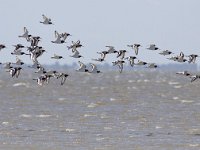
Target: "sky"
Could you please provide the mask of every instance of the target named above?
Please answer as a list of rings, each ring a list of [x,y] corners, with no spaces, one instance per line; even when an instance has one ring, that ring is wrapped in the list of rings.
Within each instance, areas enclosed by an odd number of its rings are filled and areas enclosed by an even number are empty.
[[[27,46],[30,44],[23,39],[17,37],[23,33],[23,27],[27,27],[30,34],[42,37],[40,45],[44,47],[47,52],[39,60],[40,63],[49,64],[53,64],[57,61],[55,60],[49,58],[55,54],[62,55],[64,59],[58,61],[61,64],[70,64],[79,60],[85,62],[92,62],[91,58],[99,58],[98,50],[99,51],[107,50],[105,46],[110,45],[114,46],[117,50],[122,49],[126,49],[130,52],[126,56],[134,55],[134,51],[127,47],[127,44],[131,44],[138,43],[142,45],[141,49],[139,51],[138,59],[150,62],[161,64],[171,63],[166,57],[160,55],[155,51],[149,51],[145,48],[150,44],[156,44],[160,49],[165,50],[167,49],[172,51],[177,55],[182,51],[187,55],[194,53],[200,55],[200,21],[199,17],[200,11],[199,7],[200,5],[200,0],[58,0],[54,1],[48,0],[36,0],[32,1],[28,0],[20,0],[16,1],[12,0],[0,0],[0,16],[1,20],[0,37],[0,43],[4,44],[8,47],[0,52],[0,62],[15,61],[15,56],[11,56],[9,53],[15,49],[12,45],[20,43]],[[80,40],[84,47],[79,50],[81,54],[85,58],[76,59],[69,56],[73,54],[71,51],[67,50],[67,45],[71,45],[71,41],[76,41]],[[52,40],[55,40],[54,33],[55,29],[59,32],[69,32],[72,36],[67,39],[67,43],[61,45],[51,43]],[[44,14],[48,17],[51,18],[54,25],[44,25],[38,22],[42,21],[42,14]],[[110,63],[116,59],[116,55],[106,57],[106,62]],[[26,56],[21,56],[20,58],[27,63],[31,63],[30,59]]]

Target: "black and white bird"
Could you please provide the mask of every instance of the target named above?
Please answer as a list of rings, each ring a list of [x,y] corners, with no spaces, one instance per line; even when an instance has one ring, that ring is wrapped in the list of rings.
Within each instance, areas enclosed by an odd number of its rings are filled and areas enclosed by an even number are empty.
[[[37,71],[34,72],[38,74],[43,74],[47,73],[47,72],[44,67],[39,64],[37,64],[37,69],[36,67]]]
[[[66,42],[59,36],[56,37],[58,38],[54,41],[50,41],[53,43],[58,44],[62,44]]]
[[[117,49],[116,51],[114,47],[115,46],[104,46],[108,48],[107,52],[110,54],[113,53],[118,53]]]
[[[18,36],[18,37],[23,38],[24,38],[28,41],[30,41],[31,34],[30,36],[29,33],[26,27],[23,28],[24,33],[23,34]]]
[[[187,71],[180,71],[182,72],[178,71],[180,72],[176,72],[176,74],[186,76],[191,76],[192,74]]]
[[[166,58],[170,60],[177,61],[178,59],[178,57],[177,56],[173,56],[169,58]]]
[[[22,50],[22,48],[26,47],[21,44],[16,44],[18,45],[12,45],[15,47],[14,51]]]
[[[42,75],[37,78],[32,80],[36,80],[38,84],[38,85],[43,86],[47,79],[48,78],[44,75]]]
[[[102,62],[104,61],[106,56],[108,53],[108,51],[100,51],[102,52],[98,52],[96,53],[101,54],[101,57],[96,59],[92,59],[92,60]]]
[[[133,67],[134,66],[136,57],[134,56],[130,56],[125,58],[126,59],[129,61],[131,67]]]
[[[98,70],[96,65],[92,63],[89,64],[92,66],[91,72],[90,70],[89,73],[100,73],[102,72]]]
[[[21,51],[22,50],[17,50],[19,51],[14,51],[10,53],[13,55],[30,55],[26,53]]]
[[[185,56],[183,52],[180,52],[179,56],[176,57],[178,58],[174,61],[181,62],[186,62],[188,60],[184,58],[186,57],[183,56]]]
[[[93,59],[91,60],[101,62],[105,61],[105,60],[101,58],[96,58],[98,59]]]
[[[30,43],[31,41],[31,46],[33,47],[38,46],[39,42],[40,42],[41,38],[40,36],[31,36],[29,39]]]
[[[78,61],[79,65],[80,65],[79,69],[78,69],[75,71],[82,72],[88,72],[88,69],[87,69],[85,64],[80,61]]]
[[[112,62],[114,67],[115,66],[117,65],[119,68],[119,72],[122,73],[123,68],[123,64],[126,62],[123,60],[119,60]]]
[[[159,68],[157,67],[159,66],[154,63],[148,63],[147,68]]]
[[[15,68],[10,68],[9,72],[12,77],[14,77],[18,78],[18,77],[20,74],[20,72],[22,68],[20,67],[13,67]]]
[[[127,45],[127,46],[132,48],[133,49],[134,49],[136,55],[138,55],[139,47],[141,47],[141,44],[134,44],[132,45]]]
[[[5,48],[7,47],[3,44],[0,44],[0,51]]]
[[[78,49],[76,48],[80,48],[83,47],[83,46],[80,41],[79,39],[78,41],[74,42],[73,40],[72,43],[69,47],[68,45],[67,47],[69,51],[71,48],[72,52],[74,52]]]
[[[197,54],[192,54],[188,56],[189,58],[188,62],[191,63],[195,63],[196,62],[196,58],[199,57]]]
[[[101,54],[101,59],[103,59],[103,61],[108,53],[108,51],[100,51],[102,52],[98,52],[96,53]]]
[[[59,38],[58,37],[62,40],[60,41],[64,41],[65,42],[68,36],[70,36],[72,35],[66,32],[60,34],[59,32],[58,34],[58,31],[53,32],[55,33],[55,38]]]
[[[174,53],[168,50],[165,50],[161,52],[158,54],[166,56],[167,55],[173,54]]]
[[[63,85],[64,84],[66,80],[69,75],[65,73],[60,73],[57,75],[57,79],[61,78],[61,83],[59,84]]]
[[[119,58],[120,56],[121,60],[124,59],[125,55],[125,53],[128,51],[124,50],[119,50],[118,53],[117,58]]]
[[[141,47],[141,45],[139,44],[134,44],[134,46],[135,54],[138,55],[139,47]]]
[[[60,34],[62,35],[60,35],[63,40],[66,41],[67,37],[71,36],[72,35],[66,32],[63,33]]]
[[[40,23],[42,23],[46,25],[50,25],[53,24],[50,18],[46,17],[43,13],[42,18],[43,16],[43,21],[40,21]]]
[[[159,50],[159,48],[154,44],[150,44],[149,47],[146,48],[149,50]]]
[[[16,62],[11,64],[19,65],[23,65],[25,63],[20,59],[18,59],[20,58],[16,56]]]
[[[45,51],[46,53],[46,50],[45,50],[41,47],[37,47],[31,50],[29,50],[29,54],[26,55],[30,55],[30,59],[34,62],[32,63],[37,62],[39,61],[37,60],[38,58],[39,57],[43,55]]]
[[[3,68],[6,69],[10,69],[14,67],[10,65],[13,63],[9,62],[5,62],[7,63],[3,63]]]
[[[191,81],[192,82],[193,82],[198,79],[200,79],[200,75],[192,75],[191,77],[190,75]]]
[[[69,56],[75,58],[80,58],[84,56],[80,55],[80,54],[78,50],[75,50],[73,54],[74,55]]]
[[[55,55],[50,58],[55,59],[63,59],[63,56],[62,56],[55,54],[53,54]]]
[[[143,66],[149,63],[139,60],[138,61],[136,64],[136,65]]]

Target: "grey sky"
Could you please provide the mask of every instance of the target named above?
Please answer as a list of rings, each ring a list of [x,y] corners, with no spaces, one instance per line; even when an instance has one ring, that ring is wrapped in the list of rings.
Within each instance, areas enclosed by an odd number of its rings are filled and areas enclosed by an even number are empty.
[[[105,45],[112,45],[116,47],[116,49],[127,49],[130,51],[127,55],[132,55],[135,53],[126,47],[127,44],[138,43],[143,45],[138,57],[139,58],[148,62],[163,63],[170,62],[164,57],[159,55],[155,52],[149,51],[144,48],[149,44],[154,43],[160,48],[171,50],[178,54],[181,50],[186,54],[195,53],[200,54],[200,23],[199,19],[200,9],[199,10],[200,0],[97,0],[58,0],[54,1],[48,0],[36,0],[32,1],[26,0],[20,0],[16,1],[12,0],[1,0],[0,11],[1,24],[0,33],[0,43],[4,43],[8,48],[3,50],[0,54],[0,62],[12,61],[16,57],[9,55],[13,48],[11,45],[19,43],[26,45],[28,45],[24,39],[19,39],[18,35],[22,34],[24,25],[26,26],[32,35],[38,35],[42,37],[42,41],[41,44],[48,52],[38,59],[42,63],[53,63],[56,61],[49,58],[55,53],[62,55],[65,59],[58,62],[62,63],[68,63],[77,62],[77,59],[70,58],[71,52],[67,50],[66,45],[70,45],[72,40],[81,40],[84,47],[80,49],[80,53],[85,57],[79,60],[86,62],[90,62],[92,58],[97,58],[99,55],[95,52],[105,50]],[[54,40],[54,30],[61,32],[68,32],[73,35],[67,40],[67,44],[61,45],[55,45],[49,41]],[[50,26],[41,24],[38,22],[42,20],[42,14],[44,14],[52,19],[55,25]],[[116,58],[110,55],[107,62],[109,63]],[[30,62],[29,58],[25,58],[28,56],[22,56],[21,58],[27,62]]]

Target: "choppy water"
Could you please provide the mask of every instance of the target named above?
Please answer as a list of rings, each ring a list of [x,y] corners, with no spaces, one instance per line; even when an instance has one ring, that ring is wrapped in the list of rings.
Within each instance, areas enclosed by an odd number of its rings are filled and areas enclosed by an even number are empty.
[[[33,78],[31,74],[24,74],[17,79],[12,79],[3,72],[0,76],[0,149],[31,150],[39,149],[50,150],[60,149],[63,150],[67,149],[74,150],[116,150],[120,149],[141,150],[158,150],[162,149],[167,150],[175,149],[179,150],[200,149],[200,81],[192,83],[185,77],[176,76],[172,71],[171,73],[152,71],[153,72],[142,71],[124,72],[120,74],[116,71],[111,72],[107,72],[97,75],[88,75],[84,73],[77,73],[71,72],[69,78],[64,86],[59,86],[59,80],[52,80],[49,85],[40,88],[35,82],[31,80]]]

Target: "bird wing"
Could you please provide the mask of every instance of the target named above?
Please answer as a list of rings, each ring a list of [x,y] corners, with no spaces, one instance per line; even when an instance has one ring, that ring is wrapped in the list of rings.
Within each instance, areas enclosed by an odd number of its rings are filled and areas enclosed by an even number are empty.
[[[54,34],[55,32],[55,38],[60,37],[60,34],[55,30]]]
[[[138,51],[140,49],[136,46],[134,46],[135,54],[138,55]]]
[[[193,75],[195,76],[191,76],[191,82],[195,81],[198,77],[197,75]]]
[[[28,35],[28,31],[26,27],[24,27],[24,33],[27,33]]]
[[[92,71],[97,71],[97,68],[95,64],[91,63],[90,64],[92,67]]]
[[[86,65],[83,63],[79,61],[78,62],[80,66],[80,68],[86,68]]]
[[[122,55],[122,51],[121,50],[119,51],[118,52],[117,58],[121,56]]]
[[[101,58],[104,59],[105,59],[106,55],[106,54],[102,52],[101,54]]]
[[[63,76],[61,80],[61,84],[62,86],[65,82],[67,77]]]
[[[44,21],[48,21],[50,19],[48,18],[43,14],[42,16],[44,20]]]

